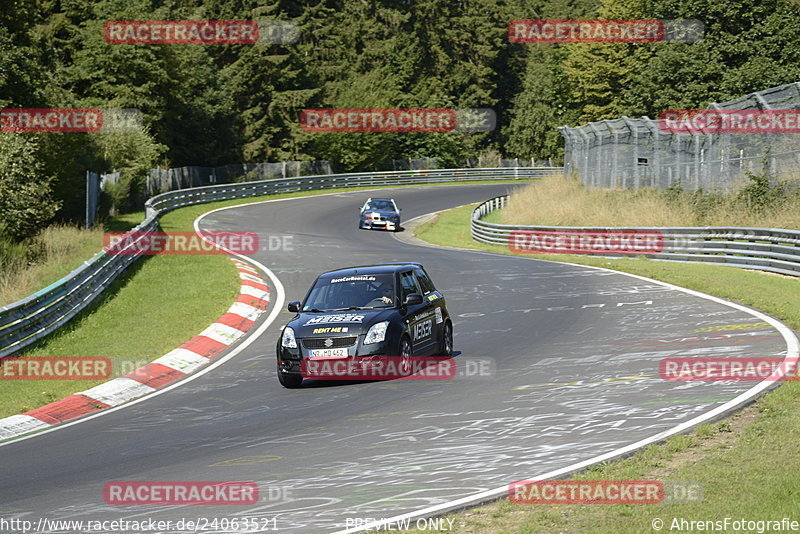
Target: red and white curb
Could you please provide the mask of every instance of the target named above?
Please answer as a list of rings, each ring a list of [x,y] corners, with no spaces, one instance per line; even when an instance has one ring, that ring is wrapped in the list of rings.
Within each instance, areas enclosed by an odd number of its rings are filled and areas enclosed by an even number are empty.
[[[0,441],[45,428],[95,412],[120,405],[126,402],[149,394],[189,374],[208,363],[248,332],[258,318],[266,309],[270,300],[270,289],[266,282],[252,266],[238,259],[229,258],[236,264],[241,282],[240,294],[229,310],[214,323],[192,339],[160,358],[124,376],[119,377],[85,391],[79,392],[39,408],[20,414],[0,419]]]

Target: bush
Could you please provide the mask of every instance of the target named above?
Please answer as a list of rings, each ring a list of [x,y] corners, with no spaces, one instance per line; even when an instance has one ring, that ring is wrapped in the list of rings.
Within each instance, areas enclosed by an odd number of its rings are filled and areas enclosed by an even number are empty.
[[[146,178],[150,169],[156,166],[157,159],[166,151],[166,146],[156,143],[146,127],[135,131],[127,132],[100,132],[93,135],[103,158],[110,168],[120,172],[120,179],[114,184],[108,185],[104,192],[110,198],[114,212],[127,212],[141,209],[146,196],[145,191]]]
[[[747,185],[740,190],[737,196],[737,201],[744,205],[748,209],[756,213],[763,213],[768,210],[780,208],[786,197],[786,193],[785,188],[781,185],[771,185],[766,174],[755,174],[747,171],[746,176],[750,181]]]
[[[60,204],[52,199],[52,177],[43,175],[43,163],[40,154],[39,138],[34,135],[8,132],[0,134],[0,235],[17,243],[35,234],[51,221]]]

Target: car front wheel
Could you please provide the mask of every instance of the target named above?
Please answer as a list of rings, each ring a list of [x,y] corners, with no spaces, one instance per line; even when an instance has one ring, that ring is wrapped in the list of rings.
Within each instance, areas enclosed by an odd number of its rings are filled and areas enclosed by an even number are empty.
[[[280,383],[285,387],[291,389],[297,388],[301,385],[303,381],[303,377],[300,375],[282,373],[279,368],[278,373],[278,378]]]

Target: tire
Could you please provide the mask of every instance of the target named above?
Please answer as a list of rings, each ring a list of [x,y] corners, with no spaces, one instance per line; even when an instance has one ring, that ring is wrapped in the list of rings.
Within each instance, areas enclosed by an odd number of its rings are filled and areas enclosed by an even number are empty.
[[[398,353],[399,352],[401,359],[401,368],[404,372],[411,368],[411,363],[412,345],[410,340],[408,336],[404,335],[401,339]]]
[[[442,342],[440,348],[439,355],[451,357],[453,353],[453,330],[452,323],[447,319],[442,334]]]
[[[289,374],[283,373],[278,369],[278,379],[281,384],[286,388],[290,389],[294,389],[299,388],[303,381],[303,377],[300,375]]]

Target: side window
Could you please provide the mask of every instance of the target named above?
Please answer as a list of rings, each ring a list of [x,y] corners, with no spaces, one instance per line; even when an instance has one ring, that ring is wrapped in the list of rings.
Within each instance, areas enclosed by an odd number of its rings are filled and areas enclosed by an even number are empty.
[[[432,282],[425,272],[421,269],[415,269],[414,272],[423,292],[423,295],[427,295],[436,290]]]
[[[412,272],[409,271],[400,273],[401,291],[401,302],[404,301],[407,296],[412,293],[420,293],[417,283]]]

